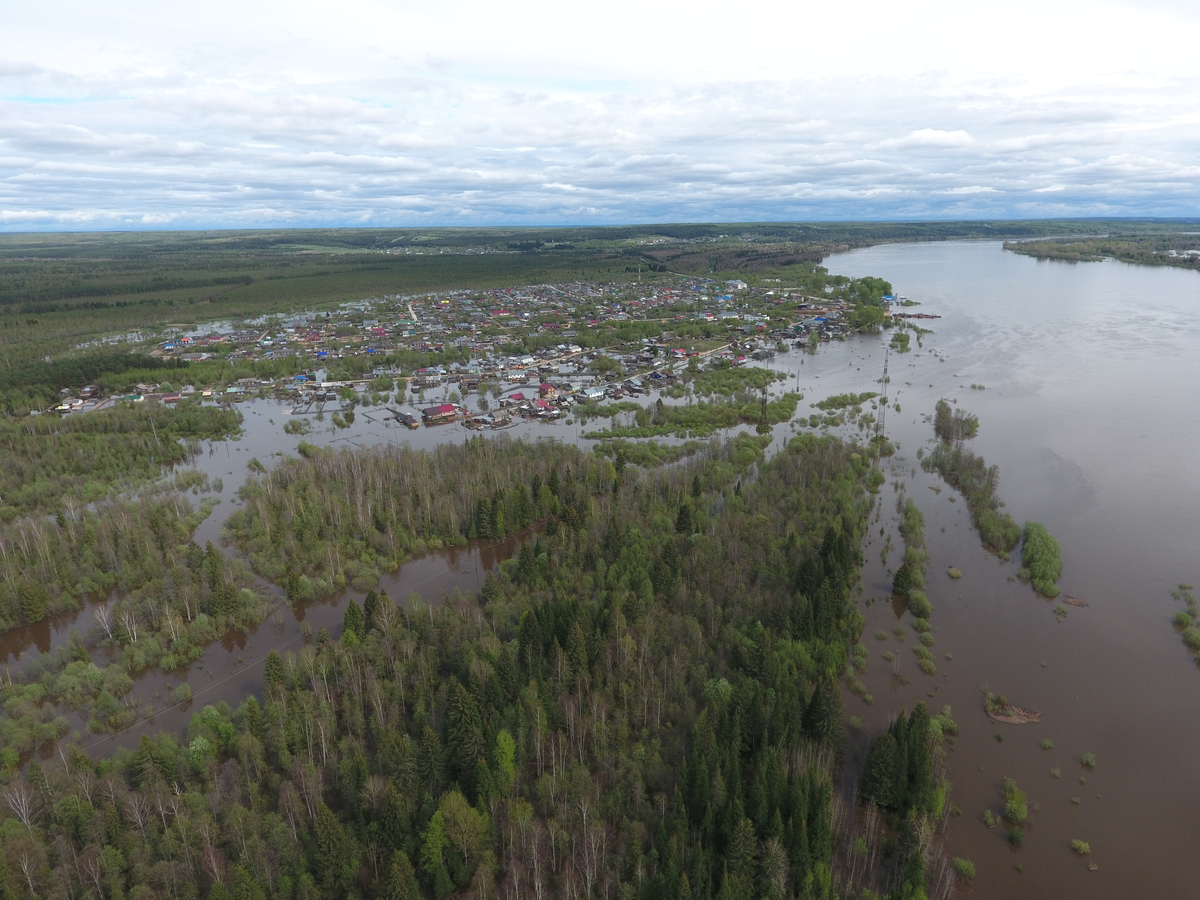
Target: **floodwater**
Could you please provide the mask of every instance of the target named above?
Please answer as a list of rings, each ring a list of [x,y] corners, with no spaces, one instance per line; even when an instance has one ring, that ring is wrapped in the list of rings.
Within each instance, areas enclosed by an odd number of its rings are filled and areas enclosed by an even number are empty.
[[[935,330],[908,354],[891,353],[887,434],[898,447],[865,550],[861,605],[870,660],[864,682],[875,703],[846,694],[846,711],[865,720],[867,737],[879,734],[895,711],[925,700],[934,711],[949,703],[961,730],[948,755],[953,802],[962,812],[947,828],[948,851],[974,861],[978,871],[972,893],[981,898],[1189,896],[1200,881],[1200,860],[1191,837],[1200,831],[1200,770],[1191,763],[1200,745],[1200,672],[1169,620],[1180,607],[1168,592],[1181,581],[1200,584],[1200,471],[1189,458],[1200,428],[1195,411],[1200,374],[1200,274],[1175,269],[1036,261],[1004,252],[998,243],[940,243],[884,246],[837,255],[826,262],[837,275],[880,275],[920,306],[906,310],[944,316],[917,324]],[[915,453],[934,439],[928,417],[943,396],[981,418],[973,449],[1000,470],[1000,495],[1017,521],[1042,521],[1062,545],[1064,591],[1089,603],[1057,622],[1048,603],[1015,579],[1018,562],[1003,563],[981,548],[961,496],[921,469]],[[84,736],[84,744],[95,753],[136,742],[144,731],[182,731],[194,710],[222,699],[232,704],[261,689],[263,659],[270,649],[295,650],[322,625],[338,636],[349,591],[323,602],[281,610],[250,633],[227,636],[187,670],[139,677],[133,695],[154,716],[117,736]],[[283,433],[290,404],[256,399],[242,404],[245,434],[236,441],[213,444],[194,464],[224,485],[216,511],[196,532],[197,542],[216,541],[254,458],[269,466],[304,440],[320,446],[367,446],[389,441],[427,447],[473,435],[457,424],[410,430],[384,419],[384,408],[358,408],[352,428],[332,430],[328,419],[304,438]],[[917,670],[912,630],[898,643],[891,629],[908,624],[888,599],[891,571],[903,550],[895,525],[896,480],[925,512],[938,674],[926,677]],[[803,390],[801,409],[831,394],[879,390],[887,335],[867,336],[777,356],[769,365],[794,376],[776,390]],[[397,601],[415,592],[432,602],[457,589],[469,594],[519,544],[516,538],[432,552],[407,564],[380,585]],[[71,628],[95,629],[88,610],[0,637],[0,654],[13,668],[64,642]],[[1032,803],[1024,846],[1011,851],[1002,825],[989,831],[981,821],[983,810],[1001,811],[1000,786],[1004,777],[1014,777]],[[982,685],[1043,713],[1041,723],[1002,727],[983,715]],[[590,446],[580,424],[530,422],[486,437],[543,437]],[[172,706],[168,690],[186,681],[194,692],[192,703]],[[1095,872],[1069,849],[1074,837],[1090,842]],[[865,751],[866,736],[852,739],[847,759],[853,769]],[[785,424],[774,429],[776,449],[795,431]],[[881,656],[899,650],[900,678]],[[1096,769],[1083,769],[1081,755],[1095,753]],[[893,540],[887,566],[881,529]],[[945,576],[950,565],[964,572],[958,581]]]
[[[973,897],[1110,898],[1195,896],[1200,872],[1194,837],[1200,830],[1200,671],[1169,620],[1183,606],[1168,595],[1180,582],[1200,584],[1200,471],[1193,458],[1200,434],[1200,273],[1105,263],[1042,262],[1003,251],[997,242],[881,246],[828,259],[831,273],[882,276],[920,306],[905,311],[941,314],[943,319],[917,322],[936,331],[907,354],[890,354],[890,395],[900,410],[888,409],[887,434],[899,447],[883,497],[883,521],[874,525],[865,553],[863,608],[870,669],[862,678],[875,704],[845,694],[847,714],[865,719],[868,736],[879,734],[895,711],[925,700],[935,712],[950,703],[961,732],[948,754],[953,802],[962,814],[949,820],[946,849],[977,864]],[[1015,579],[1019,562],[1004,563],[982,550],[961,496],[921,469],[915,451],[933,441],[932,425],[924,420],[940,396],[955,401],[981,419],[973,450],[1001,470],[999,493],[1016,522],[1041,521],[1060,542],[1064,567],[1060,587],[1089,604],[1057,623],[1050,603]],[[917,669],[911,628],[902,644],[889,635],[899,620],[887,597],[891,573],[880,563],[883,524],[892,535],[891,570],[903,549],[894,525],[897,478],[925,514],[938,674],[926,677]],[[830,346],[804,361],[799,382],[810,396],[868,390],[882,372],[885,338]],[[1022,849],[1010,850],[1003,825],[987,830],[981,812],[1002,810],[1001,783],[1014,777],[1032,804]],[[1000,725],[984,716],[982,685],[1042,714],[1040,724]],[[1095,872],[1069,848],[1075,838],[1089,842]],[[881,656],[888,649],[899,651],[902,680]],[[1092,771],[1079,762],[1090,751],[1097,759]],[[851,752],[861,757],[867,740],[859,738]],[[950,565],[964,572],[958,581],[947,576]]]

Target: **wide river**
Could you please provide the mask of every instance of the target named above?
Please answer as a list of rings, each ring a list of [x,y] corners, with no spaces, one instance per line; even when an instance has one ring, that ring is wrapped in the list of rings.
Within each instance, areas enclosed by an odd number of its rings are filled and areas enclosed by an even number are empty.
[[[997,242],[882,245],[833,257],[825,263],[834,274],[882,276],[937,319],[918,323],[934,330],[908,354],[891,353],[887,434],[899,446],[882,493],[883,515],[868,537],[860,605],[867,619],[868,670],[862,678],[875,703],[846,694],[846,711],[865,720],[866,732],[853,738],[846,757],[852,769],[895,711],[925,700],[935,711],[949,703],[961,730],[948,755],[953,804],[962,812],[945,831],[949,852],[976,862],[974,895],[983,898],[1112,898],[1196,896],[1200,881],[1200,765],[1200,671],[1170,621],[1180,605],[1168,593],[1181,582],[1200,583],[1200,417],[1200,273],[1175,269],[1036,261],[1003,251]],[[981,427],[972,449],[1000,469],[1000,494],[1015,519],[1042,521],[1063,546],[1063,590],[1087,603],[1057,622],[1051,604],[1015,578],[1018,562],[1003,563],[981,548],[960,496],[920,469],[916,451],[933,443],[930,413],[943,396],[979,416]],[[198,706],[224,699],[233,704],[261,689],[262,659],[271,647],[294,651],[321,624],[337,635],[348,595],[274,615],[251,634],[230,636],[185,670],[139,677],[134,696],[153,717],[118,737],[84,736],[93,753],[136,742],[142,730],[182,730]],[[894,525],[898,484],[925,512],[938,672],[928,677],[917,670],[912,630],[901,643],[890,633],[908,622],[887,599],[901,544]],[[243,403],[245,436],[213,447],[196,465],[225,482],[220,504],[196,540],[217,540],[252,457],[270,465],[276,452],[294,452],[300,438],[282,433],[287,407],[271,400]],[[887,334],[824,345],[815,356],[793,350],[770,364],[794,376],[779,389],[802,389],[807,404],[838,392],[879,390]],[[454,589],[474,592],[487,571],[516,549],[517,539],[433,553],[404,567],[383,585],[397,599],[415,590],[431,601]],[[307,441],[332,446],[408,441],[419,447],[467,437],[455,424],[409,431],[379,418],[382,410],[360,409],[354,428],[337,432],[325,421]],[[0,661],[17,667],[64,641],[71,628],[96,630],[88,611],[7,634],[0,642]],[[1022,849],[1010,849],[1003,826],[987,829],[982,812],[1000,810],[1003,778],[1013,777],[1030,798],[1031,812]],[[1041,723],[1001,727],[983,713],[981,685],[1041,713]],[[580,425],[522,424],[511,435],[583,442]],[[181,707],[170,702],[169,690],[187,680],[196,700]],[[1095,871],[1070,850],[1075,838],[1090,842]],[[788,425],[776,427],[777,447],[793,432]],[[886,533],[893,542],[887,565],[881,560]],[[1094,770],[1080,764],[1085,752],[1096,755]],[[899,671],[882,657],[898,650]],[[964,572],[957,581],[945,575],[951,565]]]
[[[908,311],[942,314],[921,349],[891,357],[891,393],[903,412],[889,412],[887,431],[901,445],[893,467],[926,517],[938,675],[925,677],[916,669],[911,631],[903,647],[871,637],[898,624],[889,603],[865,608],[871,663],[864,681],[877,700],[871,708],[847,695],[847,711],[866,719],[869,734],[878,733],[894,710],[925,698],[935,709],[950,703],[961,730],[949,756],[952,797],[962,814],[948,829],[948,849],[978,865],[974,895],[983,898],[1113,898],[1197,896],[1200,891],[1200,765],[1200,671],[1170,621],[1180,605],[1168,593],[1181,582],[1200,584],[1200,415],[1200,273],[1177,269],[1040,261],[1006,252],[996,242],[884,245],[833,257],[826,263],[834,274],[882,276],[919,306]],[[926,416],[941,396],[978,415],[982,426],[972,448],[1000,470],[1000,495],[1016,521],[1042,521],[1063,547],[1062,589],[1087,603],[1057,622],[1051,604],[1014,580],[1018,562],[1004,564],[982,550],[960,497],[920,470],[915,451],[933,438]],[[861,375],[882,369],[882,344],[860,341],[823,349],[818,359],[821,388],[801,375],[812,396],[862,387]],[[990,830],[981,822],[984,809],[1001,810],[1001,780],[1012,776],[1029,797],[1032,810],[1022,849],[1009,849],[1003,825]],[[982,685],[1042,714],[1038,724],[999,726],[982,712]],[[864,599],[888,592],[877,525],[867,552]],[[1090,842],[1094,871],[1069,848],[1074,838]],[[880,655],[899,648],[905,686]],[[1097,758],[1094,770],[1079,763],[1089,751]],[[959,581],[945,575],[949,565],[963,570]]]

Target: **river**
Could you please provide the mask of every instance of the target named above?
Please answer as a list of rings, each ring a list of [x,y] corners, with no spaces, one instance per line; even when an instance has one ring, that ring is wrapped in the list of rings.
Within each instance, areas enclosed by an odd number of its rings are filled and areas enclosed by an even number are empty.
[[[948,827],[948,850],[977,863],[974,897],[1110,898],[1195,896],[1200,873],[1193,837],[1200,832],[1200,671],[1169,620],[1182,606],[1168,595],[1179,582],[1200,583],[1200,471],[1192,457],[1200,435],[1200,275],[1191,271],[1120,264],[1047,262],[1005,252],[997,242],[884,245],[828,259],[830,272],[852,276],[879,274],[919,306],[907,311],[941,314],[943,319],[919,322],[937,331],[907,355],[890,354],[891,395],[903,412],[888,411],[887,434],[900,446],[892,467],[926,517],[938,675],[922,676],[911,650],[917,636],[878,642],[871,635],[899,624],[890,602],[864,603],[887,595],[890,579],[880,562],[878,525],[866,550],[863,603],[871,662],[863,681],[877,700],[871,707],[847,693],[847,712],[865,719],[868,735],[878,734],[894,711],[925,699],[934,710],[951,703],[961,731],[949,754],[952,801],[963,811]],[[982,551],[961,497],[919,468],[915,451],[932,440],[932,426],[922,419],[944,396],[981,418],[973,449],[1001,470],[999,494],[1018,523],[1029,519],[1043,522],[1062,545],[1062,590],[1089,603],[1057,623],[1049,603],[1012,578],[1018,568]],[[822,349],[816,364],[807,358],[800,383],[810,395],[869,389],[862,375],[882,372],[883,341],[859,340]],[[1002,778],[1014,777],[1034,806],[1021,850],[1009,849],[1002,825],[990,830],[980,820],[984,808],[1000,812]],[[981,684],[1043,714],[1038,724],[999,726],[982,712]],[[1075,837],[1090,843],[1095,872],[1069,848]],[[899,648],[905,686],[881,654]],[[885,513],[893,513],[896,494],[884,487]],[[1089,751],[1097,757],[1094,771],[1079,762]],[[945,575],[949,565],[963,570],[959,581]]]
[[[891,353],[887,434],[898,447],[882,492],[883,516],[867,540],[861,604],[870,659],[864,681],[875,703],[845,694],[846,711],[865,720],[867,734],[852,739],[846,758],[852,771],[894,712],[925,699],[935,711],[950,703],[961,731],[949,751],[951,802],[962,810],[946,831],[949,851],[977,863],[973,894],[981,898],[1188,896],[1200,882],[1200,861],[1191,836],[1200,831],[1200,771],[1191,763],[1200,743],[1200,672],[1169,621],[1180,606],[1168,594],[1181,581],[1200,583],[1200,472],[1190,458],[1200,425],[1195,412],[1200,378],[1200,274],[1119,264],[1042,262],[1003,251],[998,242],[887,245],[838,255],[825,262],[835,275],[880,275],[938,319],[918,323],[935,330],[907,354]],[[920,468],[915,452],[933,441],[928,417],[942,396],[979,415],[982,427],[972,449],[1000,468],[1000,494],[1015,519],[1042,521],[1063,545],[1063,590],[1090,604],[1057,622],[1050,604],[1015,579],[1018,562],[1003,563],[981,549],[961,497]],[[262,660],[269,648],[295,649],[322,624],[337,636],[349,591],[327,601],[283,610],[248,634],[227,636],[184,672],[144,674],[134,696],[155,714],[121,736],[83,736],[92,753],[134,743],[146,729],[181,731],[196,708],[223,699],[233,704],[261,687]],[[912,653],[916,634],[879,643],[872,635],[907,623],[887,600],[891,576],[881,560],[881,527],[893,538],[892,567],[902,551],[894,515],[897,479],[925,513],[938,674],[922,676]],[[270,467],[280,453],[294,453],[301,438],[283,433],[289,404],[259,399],[242,404],[244,436],[211,446],[194,464],[224,485],[216,511],[196,532],[197,541],[216,540],[254,457]],[[803,390],[802,407],[832,394],[878,390],[888,337],[870,335],[777,356],[770,365],[793,376],[776,390]],[[430,601],[457,588],[470,593],[518,544],[512,539],[434,552],[405,565],[382,585],[397,600],[414,590]],[[359,408],[352,428],[333,431],[326,420],[305,440],[323,447],[409,441],[420,448],[470,435],[457,424],[410,430],[383,420],[383,408]],[[0,657],[14,669],[64,641],[71,628],[92,628],[89,611],[0,637]],[[1015,777],[1033,808],[1022,849],[1010,850],[1002,826],[989,830],[980,820],[984,809],[1000,810],[1002,778]],[[981,684],[1043,714],[1039,724],[1000,727],[982,713]],[[522,424],[504,434],[591,443],[564,421]],[[192,704],[172,705],[167,692],[185,680],[195,692]],[[1095,872],[1069,849],[1074,837],[1090,842]],[[889,648],[900,652],[901,679],[881,656]],[[774,429],[776,449],[795,431],[785,424]],[[1078,761],[1088,751],[1097,757],[1094,771]],[[950,565],[964,572],[958,581],[945,576]]]

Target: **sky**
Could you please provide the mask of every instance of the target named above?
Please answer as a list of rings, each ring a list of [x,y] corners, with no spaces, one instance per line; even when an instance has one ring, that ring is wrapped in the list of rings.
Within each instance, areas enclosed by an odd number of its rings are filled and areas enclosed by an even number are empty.
[[[463,0],[287,0],[154,0],[5,0],[0,31],[0,231],[297,226],[568,225],[664,222],[1200,215],[1200,0],[1009,0],[1001,5],[943,0],[741,2],[626,0],[587,4],[526,0],[504,3]]]

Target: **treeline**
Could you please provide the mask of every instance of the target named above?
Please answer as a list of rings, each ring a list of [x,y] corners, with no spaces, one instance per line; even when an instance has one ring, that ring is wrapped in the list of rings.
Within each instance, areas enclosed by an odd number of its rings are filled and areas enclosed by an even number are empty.
[[[668,469],[626,472],[534,541],[487,579],[480,596],[428,607],[413,599],[405,608],[374,594],[348,607],[340,640],[322,632],[301,653],[267,657],[263,693],[233,710],[223,704],[197,712],[183,740],[164,736],[97,762],[68,747],[7,787],[3,887],[14,897],[118,896],[202,898],[439,898],[449,896],[668,898],[835,898],[859,887],[922,897],[928,843],[882,840],[868,865],[859,851],[860,829],[833,783],[843,735],[837,683],[863,621],[848,600],[858,576],[859,542],[878,478],[862,454],[834,439],[803,436],[765,465],[757,439],[743,438]],[[403,494],[416,485],[396,479],[386,489]],[[914,773],[919,784],[938,783],[931,771]]]
[[[67,388],[77,390],[88,384],[97,383],[106,375],[116,375],[135,370],[159,373],[164,368],[179,368],[185,364],[178,360],[167,361],[147,355],[122,351],[94,351],[48,361],[43,359],[0,370],[0,400],[9,415],[22,415],[30,409],[41,409],[58,402],[60,390]]]
[[[611,462],[587,455],[573,446],[547,441],[535,443],[474,437],[459,445],[442,444],[432,451],[414,450],[408,445],[378,447],[362,452],[309,449],[307,457],[285,460],[267,474],[247,482],[239,493],[245,505],[228,518],[225,531],[264,576],[283,585],[294,600],[324,597],[349,584],[365,590],[376,585],[381,573],[393,571],[410,556],[448,544],[460,544],[472,537],[502,537],[553,514],[574,521],[591,494],[610,489],[615,474]]]
[[[166,469],[194,458],[203,440],[223,440],[239,432],[241,417],[237,412],[185,401],[174,408],[127,404],[99,412],[63,417],[33,417],[17,421],[0,419],[0,448],[6,461],[0,472],[0,522],[37,512],[70,513],[109,496],[114,489],[132,487],[160,477]]]
[[[133,502],[104,504],[54,518],[24,517],[0,529],[0,630],[40,621],[48,615],[77,610],[85,595],[105,596],[114,591],[126,593],[161,582],[165,573],[175,567],[180,547],[187,544],[194,529],[212,511],[208,501],[195,511],[187,498],[177,493],[143,497]]]
[[[1051,259],[1074,262],[1089,262],[1110,258],[1129,263],[1141,265],[1200,268],[1200,240],[1193,232],[1155,235],[1110,235],[1102,237],[1006,242],[1003,248],[1019,254],[1033,256],[1039,259]]]
[[[985,547],[1005,559],[1016,546],[1022,531],[1009,514],[1003,511],[1003,505],[997,495],[999,472],[996,466],[988,467],[983,459],[964,447],[963,440],[976,435],[978,427],[977,419],[958,410],[951,414],[949,406],[944,400],[938,400],[934,427],[942,442],[922,458],[922,466],[926,472],[938,472],[945,481],[961,493],[967,502],[973,522]]]

